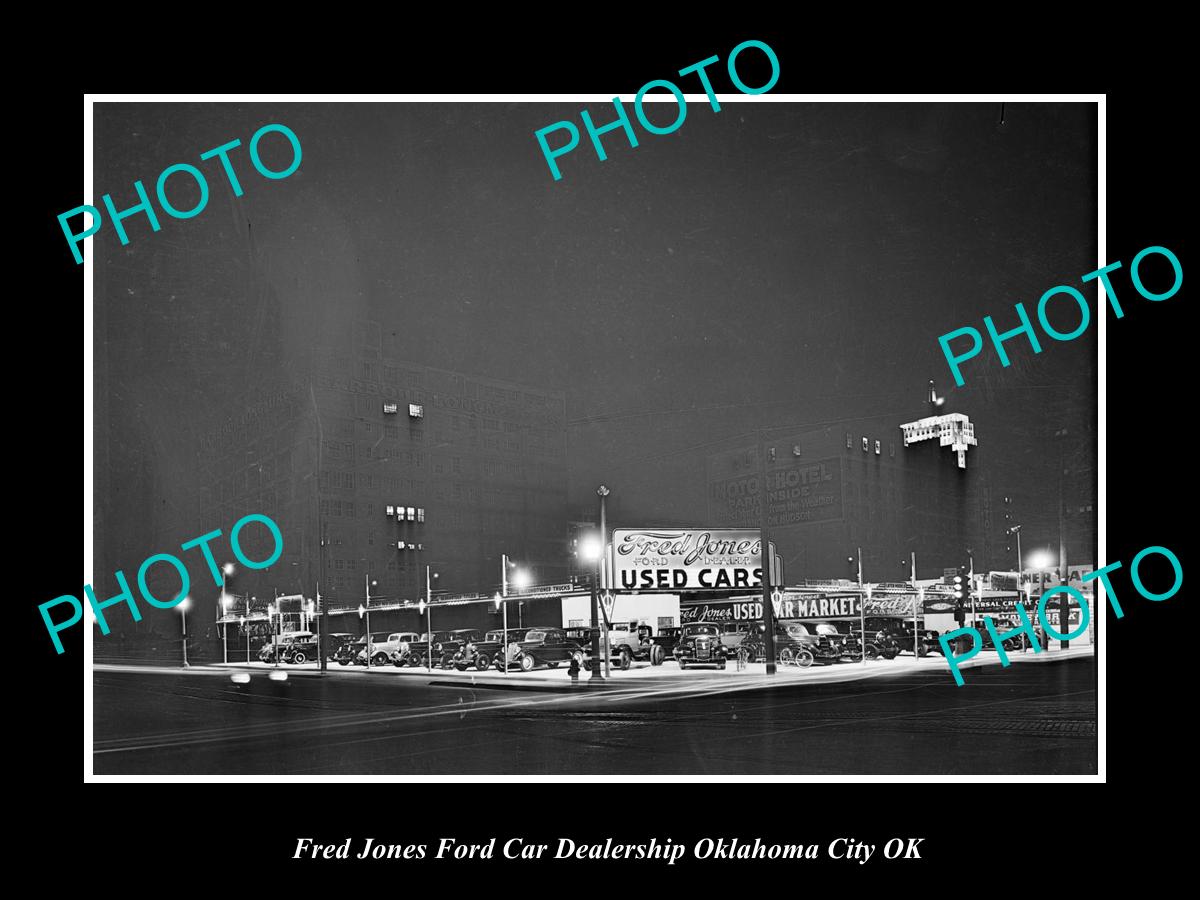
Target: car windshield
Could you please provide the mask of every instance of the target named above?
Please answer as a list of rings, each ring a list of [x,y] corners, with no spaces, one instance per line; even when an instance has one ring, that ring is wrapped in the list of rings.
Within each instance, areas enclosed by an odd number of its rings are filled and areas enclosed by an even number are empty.
[[[731,622],[726,622],[723,626],[724,633],[735,633],[747,631],[747,627],[744,623]]]
[[[804,625],[797,623],[789,623],[786,627],[786,631],[790,636],[795,637],[811,636],[811,634]]]
[[[706,635],[716,636],[721,633],[716,625],[702,624],[685,626],[684,634],[689,636]]]
[[[544,641],[546,634],[544,631],[538,630],[531,630],[526,633],[524,640],[528,642],[539,642]]]
[[[485,641],[494,642],[503,642],[504,631],[489,631],[485,637]]]
[[[835,635],[839,634],[838,629],[833,625],[825,623],[815,625],[816,632],[817,634],[828,635]]]

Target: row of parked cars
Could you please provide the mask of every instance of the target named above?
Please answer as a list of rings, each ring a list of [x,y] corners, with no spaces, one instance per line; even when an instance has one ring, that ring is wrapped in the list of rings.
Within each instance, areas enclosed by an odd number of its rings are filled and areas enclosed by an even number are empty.
[[[384,666],[489,670],[554,668],[562,664],[589,667],[595,628],[541,626],[504,630],[458,629],[429,633],[397,632],[372,634],[369,639],[341,632],[326,635],[328,659],[341,665]],[[651,625],[635,621],[612,623],[608,633],[611,664],[626,670],[639,660],[657,666],[672,658],[682,669],[701,666],[725,667],[729,661],[758,662],[766,659],[766,629],[758,622],[696,623],[660,628],[657,635]],[[904,652],[923,656],[942,653],[938,631],[919,629],[915,637],[910,623],[897,618],[867,618],[864,628],[839,628],[837,624],[779,620],[774,625],[774,647],[777,663],[802,667],[875,658],[892,659]],[[264,647],[259,656],[265,662],[279,661],[299,665],[319,658],[318,637],[310,632],[293,632]],[[1003,641],[1006,652],[1022,650],[1020,637]],[[952,644],[955,653],[966,652],[968,637],[958,637]],[[994,650],[985,628],[983,650]]]

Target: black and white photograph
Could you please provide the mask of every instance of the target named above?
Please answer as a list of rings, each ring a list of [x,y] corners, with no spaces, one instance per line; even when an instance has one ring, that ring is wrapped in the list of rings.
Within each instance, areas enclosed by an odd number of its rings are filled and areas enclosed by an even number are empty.
[[[90,778],[574,776],[1100,776],[1098,627],[1107,607],[1098,540],[1100,321],[1117,334],[1116,311],[1171,294],[1178,248],[1156,247],[1099,278],[1102,161],[1101,96],[801,96],[771,91],[774,53],[753,42],[702,71],[646,71],[647,92],[610,98],[324,96],[182,99],[97,95],[90,104],[92,163],[87,205],[62,218],[62,254],[91,279],[89,588],[42,609],[48,643],[85,631]],[[1146,585],[1170,589],[1169,558],[1142,561]]]

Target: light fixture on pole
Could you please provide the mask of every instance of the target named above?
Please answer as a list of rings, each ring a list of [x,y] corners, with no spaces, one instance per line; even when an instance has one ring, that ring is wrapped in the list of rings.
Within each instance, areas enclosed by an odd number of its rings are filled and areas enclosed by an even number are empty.
[[[592,642],[591,653],[592,659],[590,680],[599,682],[603,680],[600,663],[602,650],[600,641],[598,580],[599,564],[603,554],[602,542],[598,534],[588,534],[580,541],[577,552],[582,560],[592,564],[591,583],[591,614]]]
[[[860,637],[861,661],[865,666],[866,662],[865,648],[866,644],[865,623],[865,608],[866,600],[864,590],[862,563],[862,552],[861,547],[856,547],[857,553],[856,557],[847,557],[851,563],[857,562],[857,579],[859,595],[860,613]]]
[[[507,604],[506,595],[496,593],[494,600],[497,608],[503,610],[503,639],[501,644],[500,657],[502,661],[502,666],[505,676],[509,671],[508,661],[507,618]]]
[[[191,600],[190,596],[186,596],[178,605],[181,614],[182,632],[182,646],[183,668],[190,668],[187,656],[187,640],[186,613],[191,604]]]
[[[368,574],[364,572],[365,612],[365,625],[366,629],[365,640],[365,645],[366,665],[369,672],[371,666],[372,654],[371,633],[369,611],[369,605],[371,598],[370,591],[371,587],[377,586],[377,581],[371,581]]]
[[[431,621],[432,589],[432,580],[439,577],[439,573],[433,573],[430,565],[426,565],[426,594],[425,611],[427,614],[427,655],[428,653],[427,667],[432,671],[432,647],[434,636]]]
[[[226,586],[226,578],[234,572],[235,568],[232,563],[227,562],[221,566],[221,593],[219,599],[218,609],[220,618],[224,620],[233,601],[227,593]],[[223,662],[228,665],[228,656],[227,635],[228,623],[222,621]]]
[[[597,494],[599,498],[599,520],[600,524],[599,545],[599,554],[597,559],[596,576],[599,582],[598,589],[607,592],[610,587],[606,582],[604,575],[604,555],[608,540],[606,520],[606,498],[612,492],[602,483],[597,489]],[[607,608],[604,615],[606,626],[602,632],[602,656],[604,663],[604,674],[606,678],[611,677],[611,648],[609,643],[610,637]],[[605,593],[606,599],[611,600],[611,594]]]
[[[1023,559],[1021,551],[1020,542],[1021,524],[1011,526],[1007,532],[1016,535],[1017,551],[1017,563],[1018,561],[1017,572],[1018,577],[1017,584],[1017,591],[1020,591],[1023,578]]]

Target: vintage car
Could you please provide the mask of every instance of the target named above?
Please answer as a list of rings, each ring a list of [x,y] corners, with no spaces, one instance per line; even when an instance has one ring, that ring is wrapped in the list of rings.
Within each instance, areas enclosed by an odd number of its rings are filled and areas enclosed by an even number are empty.
[[[729,653],[721,641],[722,629],[719,624],[705,622],[687,623],[682,629],[672,655],[682,671],[690,666],[714,666],[725,670]]]
[[[292,662],[293,653],[299,653],[301,663],[316,656],[316,651],[309,648],[315,646],[316,638],[315,633],[308,631],[302,632],[290,632],[279,635],[266,643],[259,651],[259,660],[266,663],[275,662],[276,647],[278,647],[279,660],[283,662]]]
[[[431,636],[428,632],[419,635],[413,634],[411,640],[405,642],[405,646],[393,651],[390,658],[396,667],[440,666],[442,662],[442,643],[454,640],[455,631],[435,631]],[[455,652],[459,648],[455,642]]]
[[[359,637],[350,633],[331,633],[326,635],[325,646],[328,660],[334,661],[343,647],[354,642]]]
[[[722,644],[726,649],[727,655],[731,657],[736,656],[737,651],[751,630],[751,623],[747,621],[731,621],[722,623]]]
[[[868,631],[865,652],[865,656],[869,661],[878,658],[893,659],[898,655],[899,651],[892,641],[880,641],[878,632]],[[861,630],[854,628],[844,635],[842,643],[842,659],[856,661],[862,659],[863,651]]]
[[[451,664],[460,671],[472,668],[482,671],[492,667],[505,643],[505,632],[501,629],[487,631],[482,638],[470,640],[461,645],[451,660]],[[509,630],[508,635],[511,639],[522,633],[517,630]]]
[[[682,632],[682,626],[666,626],[659,629],[658,635],[649,634],[649,640],[656,645],[662,647],[664,659],[674,657],[674,650],[678,643]]]
[[[655,646],[652,626],[635,622],[612,623],[608,636],[610,663],[624,670],[630,668],[634,660],[649,661],[653,666],[662,665],[667,655],[663,646]],[[584,626],[573,626],[565,629],[568,639],[579,644],[586,654],[585,666],[590,667],[593,634],[602,633],[602,630]]]
[[[828,634],[818,635],[805,623],[792,621],[776,621],[774,631],[775,654],[777,662],[786,665],[810,666],[815,662],[832,665],[842,657],[841,642],[833,640]],[[752,662],[762,660],[766,658],[765,625],[756,622],[738,650],[745,651],[747,660]]]
[[[372,633],[369,648],[361,646],[354,660],[356,665],[366,665],[368,651],[372,666],[379,666],[386,665],[391,659],[393,653],[400,651],[416,637],[415,633],[408,632]]]
[[[580,643],[568,637],[565,629],[560,627],[538,627],[525,630],[518,641],[511,642],[505,652],[495,659],[495,664],[499,670],[516,665],[523,671],[530,671],[541,664],[554,669],[561,663],[574,659],[582,669],[587,658],[586,650]]]
[[[354,640],[343,644],[334,652],[332,659],[340,665],[345,666],[356,662],[365,649],[366,643],[364,638],[359,637]]]
[[[456,629],[445,633],[446,635],[438,644],[433,655],[435,665],[442,668],[448,668],[455,664],[456,657],[460,654],[467,645],[472,644],[480,638],[480,629],[468,628],[470,629]]]

